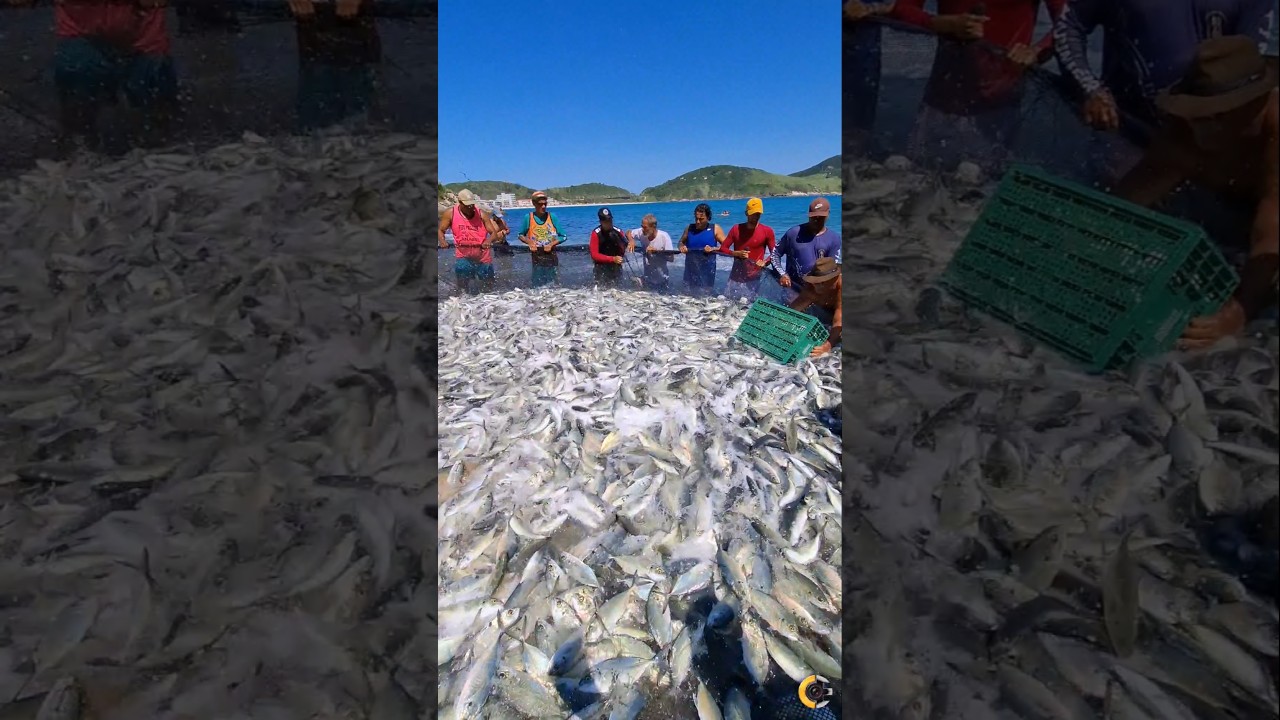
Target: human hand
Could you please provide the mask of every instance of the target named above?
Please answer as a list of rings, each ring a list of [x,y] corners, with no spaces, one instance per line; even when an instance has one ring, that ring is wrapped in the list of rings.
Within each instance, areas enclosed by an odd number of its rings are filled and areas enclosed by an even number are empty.
[[[782,287],[786,288],[790,288],[793,284],[789,275],[783,274],[780,278],[779,282]]]
[[[1119,114],[1113,97],[1109,91],[1104,88],[1096,91],[1085,101],[1083,112],[1084,122],[1095,129],[1106,130],[1116,130],[1119,126]]]
[[[1025,68],[1038,64],[1039,59],[1037,51],[1023,43],[1017,43],[1008,49],[1007,53],[1007,57],[1010,61],[1019,66]]]
[[[767,263],[765,259],[761,259],[755,262],[756,266],[761,268],[765,267]]]
[[[361,4],[361,0],[337,0],[336,5],[336,15],[340,18],[349,19],[355,17],[358,13]]]
[[[615,258],[615,264],[622,265],[624,261],[623,256],[619,256]]]
[[[934,18],[932,26],[936,33],[964,40],[974,40],[983,37],[985,24],[987,18],[979,15],[965,14],[957,15],[939,15]]]
[[[704,254],[707,254],[718,251],[718,248],[711,246],[704,246]]]
[[[846,0],[843,7],[843,15],[846,20],[852,22],[860,21],[873,14],[873,8],[859,0]]]
[[[875,3],[865,3],[858,0],[846,0],[843,9],[843,14],[846,21],[857,22],[871,16],[888,15],[893,9],[895,2]]]
[[[830,340],[815,347],[810,353],[810,357],[816,358],[831,351],[831,345]]]
[[[1218,312],[1212,315],[1192,319],[1178,343],[1179,348],[1185,350],[1195,350],[1209,347],[1226,337],[1237,335],[1243,330],[1247,320],[1244,307],[1233,297],[1226,302]]]
[[[439,248],[443,248],[441,249],[447,248],[450,246],[448,240],[446,239],[441,239],[439,242]]]
[[[657,252],[657,248],[652,244],[650,244],[646,249],[645,251],[650,254],[655,253]]]
[[[484,250],[487,250],[491,248],[492,244],[491,240],[486,239],[486,240],[482,242],[480,247]]]
[[[295,17],[304,18],[309,18],[314,17],[315,10],[312,0],[287,0],[290,9]]]
[[[687,254],[688,250],[687,246],[682,245],[681,247],[680,245],[679,252],[682,254]]]
[[[751,253],[745,250],[733,250],[733,256],[740,259],[745,260],[750,257],[751,257]]]

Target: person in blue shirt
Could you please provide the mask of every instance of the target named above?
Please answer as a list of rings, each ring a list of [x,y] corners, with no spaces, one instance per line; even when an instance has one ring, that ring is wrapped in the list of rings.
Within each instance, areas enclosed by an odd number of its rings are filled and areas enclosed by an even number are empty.
[[[779,282],[784,289],[784,302],[789,303],[796,299],[805,285],[804,277],[811,273],[819,258],[826,257],[834,258],[839,264],[841,249],[841,237],[826,225],[831,207],[828,200],[820,197],[813,200],[809,205],[807,222],[790,228],[778,242],[774,258],[785,257],[785,270],[781,275]]]
[[[681,236],[678,246],[679,252],[685,255],[684,281],[686,289],[691,295],[700,296],[710,295],[714,288],[716,272],[716,258],[726,237],[724,232],[718,224],[711,223],[712,211],[708,204],[702,202],[694,210],[694,222],[687,226]]]
[[[1201,41],[1218,36],[1247,36],[1259,43],[1260,49],[1266,49],[1276,0],[1070,0],[1054,31],[1054,47],[1064,73],[1076,84],[1085,99],[1082,110],[1085,122],[1093,128],[1109,132],[1119,130],[1122,115],[1134,120],[1127,129],[1145,137],[1161,120],[1154,99],[1183,78]],[[1094,151],[1094,169],[1108,185],[1137,161],[1139,150],[1121,147],[1104,137]],[[1087,58],[1089,36],[1100,27],[1104,33],[1101,74],[1092,69]]]

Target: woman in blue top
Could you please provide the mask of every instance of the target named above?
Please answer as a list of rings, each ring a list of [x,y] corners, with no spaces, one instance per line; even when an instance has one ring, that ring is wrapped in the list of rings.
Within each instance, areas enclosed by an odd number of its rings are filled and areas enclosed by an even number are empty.
[[[684,284],[691,295],[710,295],[714,288],[716,269],[716,255],[725,239],[725,234],[719,225],[710,223],[712,212],[709,205],[702,203],[695,208],[694,215],[695,221],[684,230],[679,242],[679,251],[685,255]]]

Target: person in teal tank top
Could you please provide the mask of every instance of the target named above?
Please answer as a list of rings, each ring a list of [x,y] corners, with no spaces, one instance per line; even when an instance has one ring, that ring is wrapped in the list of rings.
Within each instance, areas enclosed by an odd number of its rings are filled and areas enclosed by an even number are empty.
[[[697,296],[707,296],[713,293],[716,273],[716,258],[725,240],[725,234],[719,225],[710,222],[712,212],[709,205],[701,203],[694,210],[694,222],[685,229],[679,241],[679,250],[685,256],[684,283],[688,293]]]
[[[558,279],[558,259],[557,246],[567,238],[559,231],[555,216],[548,211],[548,195],[542,191],[535,191],[530,198],[534,211],[526,217],[517,238],[529,247],[531,254],[532,271],[531,276],[531,288],[555,284]]]

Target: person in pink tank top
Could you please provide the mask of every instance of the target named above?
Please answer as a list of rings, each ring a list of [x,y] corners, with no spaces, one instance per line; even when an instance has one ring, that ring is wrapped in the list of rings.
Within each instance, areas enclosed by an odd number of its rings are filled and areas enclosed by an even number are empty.
[[[492,288],[494,277],[492,243],[505,241],[506,232],[498,226],[489,212],[479,207],[473,194],[466,188],[457,193],[457,204],[441,212],[438,233],[439,248],[448,248],[446,232],[451,231],[454,239],[455,257],[455,274],[459,288],[470,295]]]
[[[177,112],[178,92],[166,20],[166,0],[58,0],[53,4],[56,41],[54,76],[59,96],[62,142],[68,150],[81,138],[93,146],[99,139],[95,134],[96,121],[103,107],[114,104],[122,93],[131,105],[145,112],[144,126],[135,141],[144,144],[159,144],[168,141]],[[30,7],[32,0],[7,0],[9,5]]]

